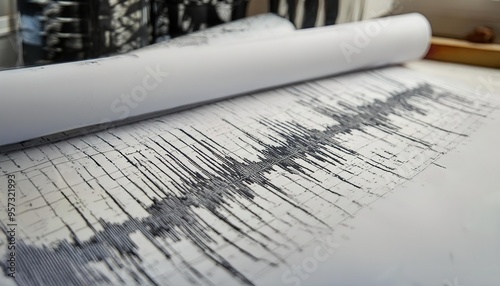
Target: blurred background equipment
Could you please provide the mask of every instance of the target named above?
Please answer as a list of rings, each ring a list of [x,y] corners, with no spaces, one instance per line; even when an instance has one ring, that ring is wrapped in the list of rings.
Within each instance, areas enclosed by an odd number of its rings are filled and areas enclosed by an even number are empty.
[[[18,46],[16,34],[17,26],[17,22],[15,0],[2,0],[0,3],[0,68],[6,68],[16,66],[18,63],[19,58],[18,55]]]
[[[18,6],[21,17],[20,28],[22,37],[23,57],[25,65],[33,65],[81,60],[130,51],[149,44],[148,21],[148,0],[68,0],[62,1],[56,0],[52,1],[44,0],[18,0]]]
[[[187,34],[223,23],[262,13],[272,12],[290,20],[298,29],[364,20],[389,15],[417,12],[424,14],[431,22],[435,36],[487,42],[500,42],[500,37],[494,37],[500,30],[500,0],[421,0],[417,1],[411,0],[17,0],[20,16],[19,20],[22,56],[25,65],[35,65],[88,59],[128,52],[154,43]],[[16,15],[13,9],[15,0],[0,0],[0,36],[1,62],[4,67],[17,63],[15,39]]]
[[[46,64],[46,63],[78,60],[87,58],[91,47],[89,36],[90,32],[90,28],[85,18],[89,16],[90,9],[88,3],[76,1],[65,1],[19,0],[18,5],[20,13],[20,28],[22,40],[23,59],[25,65]]]
[[[247,15],[247,8],[249,0],[152,0],[152,24],[153,29],[152,33],[154,42],[167,38],[171,38],[186,34],[231,21],[243,18]]]
[[[150,0],[90,0],[91,6],[90,18],[94,48],[94,55],[91,57],[97,57],[101,56],[127,52],[149,45],[151,40],[150,31]]]
[[[364,20],[378,17],[389,14],[392,9],[395,2],[394,0],[252,0],[249,6],[248,15],[254,15],[259,13],[272,12],[290,20],[295,24],[297,28],[308,28]]]
[[[128,52],[162,40],[182,35],[226,22],[246,17],[248,0],[111,0],[18,0],[18,6],[20,14],[20,29],[22,37],[23,57],[25,65],[36,65],[88,59]]]

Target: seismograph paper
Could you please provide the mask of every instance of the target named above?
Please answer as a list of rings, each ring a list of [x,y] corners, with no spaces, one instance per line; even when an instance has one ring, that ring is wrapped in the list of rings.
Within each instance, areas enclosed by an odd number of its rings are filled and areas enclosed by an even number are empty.
[[[304,245],[315,239],[332,233],[339,225],[416,175],[470,136],[496,108],[490,103],[473,97],[471,90],[436,83],[420,74],[401,67],[391,67],[312,81],[236,98],[62,141],[27,147],[20,146],[0,154],[0,173],[15,175],[17,202],[15,221],[17,225],[16,247],[17,263],[16,282],[21,285],[186,285],[193,284],[214,285],[257,284],[261,276],[286,269],[291,255],[300,255]],[[2,195],[0,215],[3,231],[0,250],[3,258],[7,257],[7,232],[9,220],[6,197]],[[287,279],[275,281],[274,286],[288,283]],[[2,259],[3,268],[7,268],[6,259]],[[3,282],[12,281],[4,275]]]
[[[58,66],[29,69],[0,74],[1,87],[17,95],[6,99],[0,107],[0,145],[28,139],[32,140],[0,147],[0,247],[1,285],[300,285],[304,282],[296,273],[296,263],[317,254],[309,248],[319,240],[323,251],[334,258],[338,242],[330,238],[363,210],[398,192],[398,188],[446,157],[498,113],[494,101],[477,96],[477,90],[465,85],[436,81],[429,76],[400,66],[372,69],[368,68],[419,58],[427,49],[430,34],[428,23],[419,15],[315,30],[310,33],[294,32],[290,23],[270,14],[248,20],[243,20],[115,58]],[[244,95],[170,114],[160,114],[140,121],[69,130],[76,127],[122,119],[162,109],[222,98],[240,93]],[[143,75],[162,76],[172,66],[180,73],[161,77],[146,98],[129,103],[119,95],[130,93],[139,85],[145,88]],[[48,79],[56,75],[75,85],[47,85]],[[319,35],[332,31],[346,41],[327,40],[328,46]],[[244,48],[240,53],[223,59],[233,62],[220,65],[221,56],[235,48]],[[238,57],[259,47],[261,59]],[[255,77],[242,66],[252,66],[261,72]],[[369,70],[332,77],[328,75],[361,69]],[[196,60],[211,55],[211,66]],[[369,41],[360,46],[360,28]],[[295,83],[267,90],[260,89],[286,83]],[[286,44],[299,44],[291,53]],[[314,41],[300,44],[296,37]],[[281,36],[281,46],[274,48],[268,43],[278,43]],[[65,130],[52,136],[34,138]],[[37,91],[36,82],[45,88]],[[304,55],[291,61],[294,55]]]

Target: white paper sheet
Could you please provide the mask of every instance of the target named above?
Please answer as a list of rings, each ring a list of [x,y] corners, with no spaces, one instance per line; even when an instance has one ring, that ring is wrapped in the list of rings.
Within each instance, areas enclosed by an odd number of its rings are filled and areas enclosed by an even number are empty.
[[[499,136],[488,137],[499,128],[498,86],[492,72],[470,79],[471,85],[435,80],[435,76],[401,67],[389,67],[308,81],[212,103],[192,109],[65,139],[51,137],[0,147],[0,237],[0,285],[325,285],[496,285],[499,264],[497,214],[499,184],[494,173],[500,155],[494,150]],[[353,55],[353,61],[372,50]]]
[[[355,281],[370,281],[371,269],[361,268],[364,261],[379,261],[351,249],[367,245],[371,237],[351,243],[335,234],[356,223],[360,212],[366,215],[350,235],[370,233],[369,225],[379,223],[397,234],[397,228],[390,228],[392,220],[402,224],[396,203],[392,202],[390,216],[366,221],[370,206],[375,207],[393,192],[404,192],[402,184],[414,184],[419,173],[439,166],[451,151],[463,149],[462,144],[474,140],[477,147],[483,139],[473,133],[485,126],[488,132],[498,127],[498,110],[491,99],[477,97],[477,86],[463,87],[459,84],[435,82],[431,77],[397,67],[322,79],[224,101],[66,140],[0,153],[0,187],[8,186],[8,177],[14,175],[15,211],[9,211],[8,196],[0,196],[0,221],[4,231],[0,237],[0,265],[7,267],[9,228],[15,227],[16,281],[4,276],[0,277],[0,284],[14,281],[22,285],[93,285],[97,284],[132,285],[279,285],[326,284],[333,280],[356,286]],[[391,285],[423,281],[432,283],[437,276],[420,268],[414,271],[423,275],[420,279],[396,271],[384,281]],[[371,245],[372,253],[387,253],[380,266],[400,263],[390,244]],[[422,259],[422,263],[444,273],[437,283],[450,279],[449,262]],[[481,281],[491,281],[498,272],[483,268]],[[330,274],[329,267],[342,264],[346,272]],[[447,196],[463,193],[447,188]],[[499,263],[495,256],[481,262]],[[467,180],[463,173],[456,173],[456,178]],[[479,187],[496,186],[494,180]],[[376,237],[385,233],[372,232],[371,236]],[[420,202],[433,203],[422,196]],[[428,243],[436,245],[436,237]],[[480,219],[474,218],[474,228]]]
[[[253,91],[345,72],[407,61],[423,56],[428,49],[430,37],[430,26],[426,19],[418,13],[363,22],[298,31],[292,35],[277,38],[224,46],[188,47],[180,49],[157,49],[105,59],[1,72],[2,102],[0,109],[0,145],[7,144],[64,131],[109,122],[160,111],[219,99]]]

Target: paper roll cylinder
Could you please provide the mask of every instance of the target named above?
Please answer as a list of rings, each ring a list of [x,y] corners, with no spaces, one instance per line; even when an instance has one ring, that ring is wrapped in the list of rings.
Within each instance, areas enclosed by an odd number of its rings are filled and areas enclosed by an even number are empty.
[[[297,31],[281,37],[223,45],[160,49],[155,49],[103,59],[0,72],[1,103],[0,108],[0,146],[42,136],[102,123],[116,121],[161,111],[169,110],[301,81],[362,69],[403,62],[420,58],[427,52],[430,43],[431,31],[428,21],[420,14],[410,14],[355,23]]]

